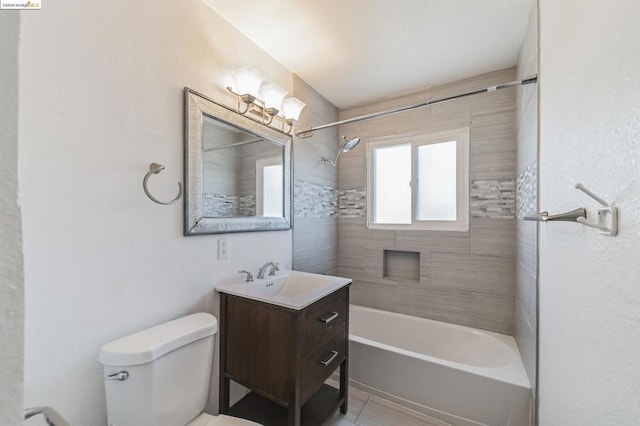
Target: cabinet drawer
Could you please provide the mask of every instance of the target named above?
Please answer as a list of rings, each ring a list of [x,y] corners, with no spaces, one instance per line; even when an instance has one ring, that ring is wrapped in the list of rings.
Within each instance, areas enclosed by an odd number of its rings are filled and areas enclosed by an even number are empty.
[[[346,331],[344,326],[341,329],[337,329],[332,332],[330,338],[321,345],[306,354],[303,358],[303,367],[301,392],[302,400],[305,401],[320,387],[339,366],[341,362],[345,360],[346,354]]]
[[[346,289],[341,289],[323,299],[315,304],[311,305],[305,313],[303,325],[303,352],[307,353],[316,348],[338,329],[343,330],[346,339],[347,307]]]

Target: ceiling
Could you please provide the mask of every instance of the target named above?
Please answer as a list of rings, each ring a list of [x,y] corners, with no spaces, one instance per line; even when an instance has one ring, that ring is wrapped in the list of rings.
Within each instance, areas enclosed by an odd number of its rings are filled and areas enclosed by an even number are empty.
[[[202,0],[279,62],[298,75],[339,108],[347,108],[417,89],[458,80],[476,75],[509,67],[516,64],[534,0],[233,0]]]

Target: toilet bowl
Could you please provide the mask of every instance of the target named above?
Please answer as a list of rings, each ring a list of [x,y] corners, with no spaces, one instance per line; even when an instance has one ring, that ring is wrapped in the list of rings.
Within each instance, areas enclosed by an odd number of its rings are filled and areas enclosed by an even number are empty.
[[[208,400],[214,348],[214,336],[218,329],[216,318],[208,313],[197,313],[161,324],[109,343],[102,347],[99,357],[104,369],[108,422],[109,426],[246,426],[259,424],[250,421],[224,415],[214,416],[203,412]]]

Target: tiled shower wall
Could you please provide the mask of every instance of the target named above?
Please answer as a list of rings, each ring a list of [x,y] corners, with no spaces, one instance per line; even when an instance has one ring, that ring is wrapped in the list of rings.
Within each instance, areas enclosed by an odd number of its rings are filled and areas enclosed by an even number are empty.
[[[339,167],[339,233],[338,254],[339,274],[353,279],[351,303],[510,334],[514,332],[516,225],[515,214],[516,170],[516,89],[508,89],[461,99],[440,105],[339,127],[340,135],[363,137],[363,142],[357,148],[341,157]],[[470,130],[470,227],[469,232],[366,230],[366,140],[379,137],[422,131],[437,131],[468,126]],[[428,99],[436,99],[513,80],[516,74],[514,67],[445,85],[419,91],[401,97],[343,111],[339,114],[342,119],[416,103]],[[385,276],[384,265],[385,250],[418,252],[419,256],[419,270],[417,279]]]
[[[529,379],[534,390],[536,385],[537,307],[537,222],[523,221],[521,217],[538,212],[537,191],[537,151],[538,143],[537,118],[538,98],[537,85],[528,85],[519,88],[517,95],[518,126],[517,137],[518,154],[517,161],[518,178],[517,183],[517,238],[518,244],[516,268],[516,284],[515,335]],[[538,64],[537,27],[537,8],[533,7],[517,69],[518,77],[522,78],[537,73]]]
[[[294,218],[293,241],[293,265],[296,270],[319,273],[337,274],[337,248],[338,174],[336,168],[321,164],[321,157],[335,158],[338,147],[338,136],[337,127],[315,132],[312,137],[306,139],[295,137],[293,145]],[[294,75],[294,95],[307,104],[297,125],[298,130],[337,121],[338,117],[338,109],[299,77]]]

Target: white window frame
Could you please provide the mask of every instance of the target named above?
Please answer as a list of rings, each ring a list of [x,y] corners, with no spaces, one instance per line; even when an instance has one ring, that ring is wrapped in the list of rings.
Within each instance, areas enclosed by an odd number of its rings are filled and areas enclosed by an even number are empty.
[[[367,227],[373,229],[416,230],[458,231],[465,232],[469,230],[469,127],[434,132],[424,132],[390,136],[372,139],[367,142],[366,153],[367,175]],[[456,140],[456,197],[457,217],[455,221],[416,220],[417,198],[417,150],[419,146],[453,141]],[[374,224],[374,217],[375,195],[373,166],[374,156],[374,149],[411,143],[412,155],[411,185],[412,191],[411,224]]]
[[[278,156],[266,157],[256,159],[256,216],[262,216],[264,212],[263,199],[263,192],[264,168],[277,165],[282,166],[283,164],[283,159],[281,155],[276,155]],[[283,178],[284,180],[284,173]],[[284,213],[284,206],[283,211]]]

